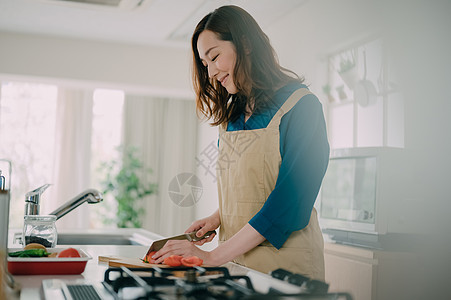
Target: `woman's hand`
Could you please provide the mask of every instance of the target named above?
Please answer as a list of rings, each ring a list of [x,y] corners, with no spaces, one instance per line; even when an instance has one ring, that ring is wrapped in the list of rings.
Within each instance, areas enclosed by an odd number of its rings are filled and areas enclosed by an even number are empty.
[[[205,234],[209,231],[216,230],[220,225],[220,223],[219,210],[218,210],[210,216],[196,221],[192,223],[192,225],[184,232],[187,233],[192,232],[197,230],[196,236],[199,237],[203,236]],[[193,243],[199,246],[200,246],[207,242],[211,242],[216,235],[217,234],[213,234],[209,236],[209,237]]]
[[[223,243],[210,252],[199,249],[193,242],[177,240],[172,240],[167,242],[164,247],[154,254],[153,257],[152,263],[162,263],[166,257],[173,255],[180,255],[185,257],[190,256],[196,256],[200,258],[204,261],[204,265],[209,266],[216,266],[224,264],[232,260],[236,257],[247,252],[263,242],[266,239],[259,233],[248,223],[241,229],[241,230],[228,240]],[[200,222],[201,220],[195,222]]]
[[[166,243],[162,249],[161,249],[152,256],[152,263],[162,263],[166,257],[173,255],[180,255],[185,257],[192,256],[196,256],[200,258],[204,261],[204,265],[215,266],[219,264],[211,257],[210,252],[202,250],[196,247],[212,241],[216,234],[213,234],[208,237],[199,241],[193,242],[182,240],[171,240]],[[193,222],[191,226],[187,228],[186,233],[197,231],[196,236],[200,237],[209,231],[216,230],[220,225],[219,209],[217,211],[208,217]]]
[[[172,255],[179,255],[185,257],[196,256],[203,260],[203,264],[210,266],[215,266],[215,262],[211,260],[210,252],[199,249],[194,243],[195,242],[191,242],[184,240],[171,240],[166,243],[164,247],[155,253],[152,257],[153,258],[152,263],[163,263],[164,259]]]

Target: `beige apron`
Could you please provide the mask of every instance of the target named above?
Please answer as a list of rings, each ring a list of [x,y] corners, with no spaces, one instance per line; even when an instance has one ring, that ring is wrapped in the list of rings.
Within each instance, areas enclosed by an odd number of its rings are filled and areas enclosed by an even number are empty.
[[[293,93],[286,101],[275,115],[266,128],[252,130],[226,131],[225,126],[219,126],[219,156],[217,165],[219,200],[219,209],[221,224],[219,231],[219,244],[229,239],[243,227],[263,206],[266,200],[275,186],[281,163],[279,129],[280,120],[303,96],[310,93],[307,89],[301,88]],[[324,270],[323,237],[318,223],[316,210],[313,209],[308,226],[303,229],[292,233],[279,251],[267,241],[265,241],[253,249],[235,259],[234,262],[265,273],[281,268],[317,279],[324,280]]]

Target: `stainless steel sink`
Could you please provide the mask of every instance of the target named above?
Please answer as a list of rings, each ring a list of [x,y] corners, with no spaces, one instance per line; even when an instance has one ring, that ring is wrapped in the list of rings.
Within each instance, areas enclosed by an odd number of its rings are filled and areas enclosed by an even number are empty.
[[[90,234],[58,234],[57,245],[149,245],[145,241],[134,236],[120,235],[112,235]]]
[[[119,229],[82,230],[66,230],[58,231],[57,245],[135,245],[148,246],[155,240],[163,238],[162,236],[148,231],[144,229],[121,228]],[[21,247],[22,234],[19,230],[15,230],[15,232],[11,232],[9,244],[10,247]]]

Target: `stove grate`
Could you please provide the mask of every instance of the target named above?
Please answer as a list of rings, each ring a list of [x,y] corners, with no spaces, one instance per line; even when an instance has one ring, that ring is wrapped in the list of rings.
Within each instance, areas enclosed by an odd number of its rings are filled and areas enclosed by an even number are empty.
[[[131,269],[123,267],[120,268],[109,268],[105,273],[103,285],[116,300],[131,299],[164,299],[194,299],[198,300],[207,299],[243,299],[247,300],[258,299],[271,299],[280,300],[291,299],[352,300],[351,296],[346,293],[327,293],[328,284],[302,277],[302,282],[298,281],[299,286],[303,284],[305,292],[294,294],[285,294],[271,288],[267,294],[261,294],[255,290],[249,276],[231,276],[227,268],[223,267],[190,267],[162,268],[157,267],[146,269]],[[284,273],[286,275],[291,275],[291,279],[299,280],[301,278],[292,274]],[[288,276],[284,278],[278,278],[273,280],[283,280],[287,281]]]

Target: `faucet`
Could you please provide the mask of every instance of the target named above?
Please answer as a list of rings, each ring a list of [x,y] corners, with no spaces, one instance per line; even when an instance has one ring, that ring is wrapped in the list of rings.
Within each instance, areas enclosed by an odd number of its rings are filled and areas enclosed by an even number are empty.
[[[98,191],[94,189],[88,189],[78,195],[71,200],[67,202],[57,209],[50,213],[50,215],[56,215],[57,219],[57,220],[73,210],[77,207],[86,202],[89,204],[95,204],[100,202],[104,200],[103,199],[102,194]]]
[[[34,190],[27,193],[25,197],[25,215],[39,215],[40,213],[40,201],[41,195],[50,185],[51,184],[46,184]]]
[[[89,204],[94,204],[103,201],[102,194],[98,191],[94,189],[88,189],[78,195],[69,201],[50,213],[50,215],[54,215],[59,219],[79,206],[85,202]],[[39,203],[41,195],[51,184],[46,184],[34,190],[27,193],[25,201],[26,202],[25,209],[25,215],[39,215],[40,205]]]

